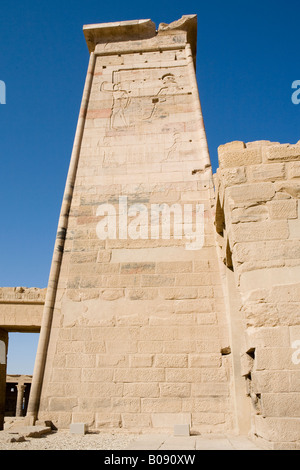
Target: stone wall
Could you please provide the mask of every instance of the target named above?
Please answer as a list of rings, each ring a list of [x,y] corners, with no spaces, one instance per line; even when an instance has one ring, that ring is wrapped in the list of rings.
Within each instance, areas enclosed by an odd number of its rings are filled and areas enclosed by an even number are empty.
[[[213,208],[214,204],[213,181],[195,76],[194,63],[196,17],[192,16],[170,25],[162,25],[157,32],[151,20],[85,27],[85,32],[91,55],[53,259],[29,406],[28,418],[51,421],[59,428],[68,428],[71,422],[86,422],[91,430],[110,427],[141,431],[158,430],[172,430],[175,424],[189,424],[193,432],[225,432],[237,429],[232,390],[233,381],[228,326],[215,241]],[[195,217],[197,203],[203,210],[204,238],[197,249],[190,249],[188,238],[182,235],[186,220],[172,225],[170,233],[165,236],[156,232],[160,225],[159,221],[147,225],[150,219],[140,216],[138,225],[135,218],[137,213],[149,215],[154,204],[175,205]],[[124,213],[119,198],[125,197],[129,207],[128,234],[120,233],[120,224],[116,236],[101,237],[99,224],[103,219],[99,210],[104,203],[113,212],[107,224],[116,216],[119,222]]]
[[[41,324],[44,302],[45,304],[46,289],[22,287],[0,287],[0,327],[10,332],[39,332]]]
[[[240,298],[239,313],[244,325],[245,334],[241,348],[241,371],[246,380],[248,393],[252,401],[252,436],[267,448],[300,448],[300,438],[300,203],[300,145],[280,144],[267,141],[249,142],[232,142],[219,147],[219,168],[215,177],[216,191],[216,226],[222,258],[228,269],[234,272],[236,291],[230,293]]]
[[[7,363],[6,359],[8,352],[8,332],[39,332],[41,324],[44,304],[45,302],[46,289],[21,287],[0,287],[0,430],[3,426],[5,408],[6,382],[6,371]]]

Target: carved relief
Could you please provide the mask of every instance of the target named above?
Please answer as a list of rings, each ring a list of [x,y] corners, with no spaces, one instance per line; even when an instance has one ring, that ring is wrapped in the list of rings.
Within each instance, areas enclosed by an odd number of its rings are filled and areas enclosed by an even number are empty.
[[[130,102],[130,98],[127,91],[122,88],[121,83],[117,83],[113,85],[112,89],[107,89],[107,82],[103,82],[101,85],[100,90],[106,92],[111,93],[113,102],[112,103],[112,109],[110,119],[110,129],[117,129],[120,127],[128,127],[128,123],[126,119],[125,112],[128,107]]]
[[[178,84],[178,77],[173,73],[169,72],[155,78],[153,77],[154,83],[157,79],[157,85],[152,88],[148,87],[152,92],[147,95],[147,84],[148,79],[145,78],[146,69],[139,69],[134,80],[126,78],[127,73],[133,71],[121,70],[117,70],[113,72],[112,83],[106,81],[101,84],[100,89],[101,92],[110,93],[112,98],[112,103],[111,114],[109,120],[109,130],[115,130],[126,129],[134,125],[138,125],[146,121],[150,123],[153,119],[164,118],[169,115],[168,106],[170,103],[168,98],[180,94],[186,93],[183,87]],[[154,95],[152,89],[156,88],[158,90]]]
[[[143,118],[143,120],[149,120],[156,117],[165,117],[169,114],[166,108],[167,107],[162,105],[167,102],[167,96],[174,95],[181,92],[184,89],[177,84],[175,76],[171,73],[166,73],[161,78],[163,85],[158,92],[152,99],[153,106],[150,115]]]

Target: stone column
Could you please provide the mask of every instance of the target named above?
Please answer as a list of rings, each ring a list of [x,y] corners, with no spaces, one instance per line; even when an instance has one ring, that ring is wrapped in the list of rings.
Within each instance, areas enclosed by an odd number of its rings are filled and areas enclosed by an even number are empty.
[[[25,389],[26,387],[24,383],[21,383],[17,385],[17,389],[18,391],[17,396],[16,413],[16,417],[22,417],[23,415],[23,401]]]
[[[84,127],[87,108],[92,81],[95,63],[95,57],[93,52],[90,57],[86,80],[84,88],[72,153],[69,170],[66,183],[62,206],[58,224],[57,234],[47,290],[43,314],[39,341],[34,368],[33,378],[26,419],[27,424],[34,424],[37,415],[44,372],[47,351],[52,322],[52,318],[57,286],[61,266],[62,256],[64,249],[65,237],[68,218],[75,180]]]
[[[5,404],[6,382],[6,369],[7,359],[6,361],[7,356],[8,340],[8,334],[6,330],[0,329],[0,430],[3,430],[4,422]]]

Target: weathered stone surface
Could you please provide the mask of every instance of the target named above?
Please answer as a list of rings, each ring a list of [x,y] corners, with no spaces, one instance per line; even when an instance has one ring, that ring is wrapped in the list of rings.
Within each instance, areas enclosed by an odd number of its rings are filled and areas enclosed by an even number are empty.
[[[267,160],[272,161],[282,161],[299,160],[300,156],[300,145],[280,144],[282,145],[271,146],[265,147],[264,150],[264,155]]]
[[[244,203],[245,204],[256,203],[268,201],[274,197],[275,193],[275,188],[271,182],[262,182],[264,183],[259,183],[245,184],[231,187],[226,189],[226,196],[232,200],[234,204]]]
[[[231,149],[226,147],[219,149],[219,164],[221,169],[226,168],[243,166],[251,164],[257,164],[261,163],[262,159],[261,152],[259,148],[245,148],[242,150],[236,150],[236,147],[239,147],[243,144],[237,144],[234,149]]]
[[[13,331],[38,332],[40,328],[42,319],[43,308],[45,301],[46,289],[19,287],[2,287],[0,290],[0,327]]]
[[[235,282],[240,294],[239,312],[243,317],[245,328],[241,358],[241,374],[246,378],[247,392],[251,399],[254,418],[253,434],[265,448],[276,449],[298,449],[300,424],[299,415],[299,402],[300,378],[299,374],[300,348],[299,310],[300,302],[298,281],[300,274],[299,206],[298,202],[299,190],[297,179],[299,175],[299,145],[294,145],[265,142],[254,142],[246,144],[246,149],[261,151],[263,161],[259,164],[255,160],[245,163],[245,148],[240,142],[233,153],[229,144],[219,149],[220,166],[240,165],[244,169],[247,179],[246,183],[236,184],[234,180],[229,181],[225,171],[218,170],[216,181],[218,203],[216,217],[216,222],[223,258],[227,264],[229,259],[235,274]]]
[[[285,178],[285,167],[284,163],[278,163],[270,165],[268,164],[255,165],[251,165],[247,167],[247,174],[250,180],[255,181],[273,181],[283,179]]]
[[[27,416],[28,423],[46,421],[59,428],[68,429],[71,423],[87,423],[90,429],[117,428],[174,432],[174,426],[183,426],[194,432],[249,432],[252,412],[252,435],[269,448],[296,448],[300,440],[299,428],[300,294],[300,243],[299,166],[300,146],[267,141],[231,142],[219,147],[219,169],[212,175],[194,68],[197,20],[195,15],[186,15],[171,24],[160,24],[158,30],[150,19],[84,26],[84,32],[91,55],[58,230],[48,288],[44,290],[21,288],[0,288],[0,363],[1,369],[0,424],[3,418],[7,339],[8,331],[42,331]]]

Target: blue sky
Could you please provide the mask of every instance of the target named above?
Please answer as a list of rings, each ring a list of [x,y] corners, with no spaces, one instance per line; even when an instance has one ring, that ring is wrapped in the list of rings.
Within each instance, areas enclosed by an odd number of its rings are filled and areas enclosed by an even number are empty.
[[[1,219],[0,242],[0,286],[47,286],[58,218],[73,142],[88,61],[88,52],[82,31],[83,24],[150,18],[158,25],[162,22],[168,23],[188,14],[198,14],[197,78],[213,169],[217,169],[217,146],[233,140],[266,140],[295,143],[300,139],[300,106],[292,103],[292,81],[300,79],[299,60],[299,28],[300,4],[297,0],[283,1],[207,1],[200,0],[135,2],[107,2],[75,0],[46,1],[16,0],[12,2],[2,2],[0,20],[0,79],[6,83],[6,105],[0,105],[0,189]],[[9,351],[9,373],[29,373],[32,368],[36,340],[27,335],[27,342],[12,334]],[[19,360],[21,348],[29,353],[24,361]]]

